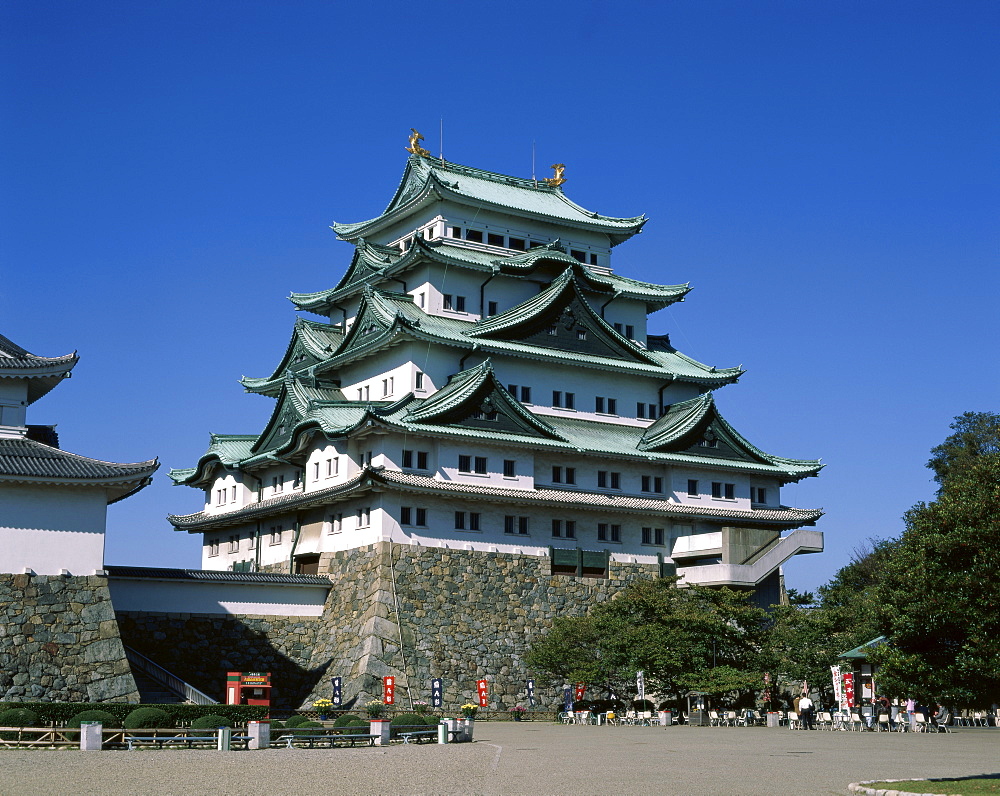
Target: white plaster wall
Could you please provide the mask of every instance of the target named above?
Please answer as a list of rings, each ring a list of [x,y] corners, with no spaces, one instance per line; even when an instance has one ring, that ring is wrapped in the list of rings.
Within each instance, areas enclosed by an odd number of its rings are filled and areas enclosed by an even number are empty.
[[[483,444],[488,439],[484,437],[457,443],[443,440],[439,442],[437,450],[438,463],[437,472],[440,480],[515,489],[534,489],[534,457],[529,449],[494,446]],[[458,472],[459,455],[470,455],[473,459],[473,467],[475,456],[487,457],[488,471],[486,475]],[[516,478],[503,477],[503,464],[505,459],[515,460],[516,464]]]
[[[42,487],[1,484],[0,493],[0,571],[19,574],[28,568],[39,574],[59,574],[64,568],[74,575],[88,575],[103,567],[104,537],[106,524],[107,498],[103,489],[46,486]]]
[[[328,589],[283,585],[206,582],[111,578],[108,582],[113,605],[116,611],[137,611],[212,614],[238,614],[315,617],[321,616]]]

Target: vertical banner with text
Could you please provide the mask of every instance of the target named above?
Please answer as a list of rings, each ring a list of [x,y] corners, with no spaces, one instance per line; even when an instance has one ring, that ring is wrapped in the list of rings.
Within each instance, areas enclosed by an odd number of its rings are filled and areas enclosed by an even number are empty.
[[[439,678],[434,678],[431,682],[431,704],[433,708],[441,708],[443,703],[443,681]]]
[[[394,705],[395,679],[393,676],[387,676],[383,678],[383,685],[384,693],[383,700],[385,705]]]
[[[844,685],[846,705],[847,707],[851,708],[855,707],[854,680],[854,672],[844,673]]]
[[[485,679],[479,679],[477,682],[477,687],[479,706],[483,708],[487,707],[489,703],[488,694],[488,681]]]
[[[642,702],[645,698],[645,690],[644,671],[640,669],[637,673],[637,682],[638,700]]]
[[[834,699],[840,709],[844,706],[844,691],[840,665],[831,665],[831,672],[834,695]]]
[[[332,699],[331,699],[333,706],[338,708],[342,706],[342,677],[333,677],[332,680]]]
[[[586,690],[586,683],[577,683],[575,686],[575,701],[582,701],[584,698]]]
[[[529,702],[530,706],[536,706],[535,691],[535,681],[532,679],[528,679],[526,682],[526,687],[527,695]]]

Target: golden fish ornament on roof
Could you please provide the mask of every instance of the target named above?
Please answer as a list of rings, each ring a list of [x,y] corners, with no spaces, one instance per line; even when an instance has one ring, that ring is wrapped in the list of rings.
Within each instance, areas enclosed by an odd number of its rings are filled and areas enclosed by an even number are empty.
[[[409,146],[405,148],[407,152],[425,157],[430,157],[430,152],[421,146],[418,142],[424,140],[424,136],[419,133],[416,129],[411,128],[411,133],[409,137]]]
[[[565,171],[565,164],[558,163],[550,165],[554,172],[554,176],[550,178],[544,178],[544,182],[551,187],[557,187],[567,182],[563,175]]]

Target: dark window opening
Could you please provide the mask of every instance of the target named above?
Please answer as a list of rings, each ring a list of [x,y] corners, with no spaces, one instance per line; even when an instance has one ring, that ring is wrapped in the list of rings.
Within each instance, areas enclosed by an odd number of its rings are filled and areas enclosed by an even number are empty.
[[[469,241],[483,243],[483,234],[480,230],[466,229],[465,239]]]
[[[490,245],[500,247],[504,247],[504,235],[497,234],[493,233],[487,233],[487,243]]]

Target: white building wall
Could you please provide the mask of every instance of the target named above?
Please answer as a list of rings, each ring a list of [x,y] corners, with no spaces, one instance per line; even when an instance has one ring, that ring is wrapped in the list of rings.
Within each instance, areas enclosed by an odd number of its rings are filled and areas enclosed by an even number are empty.
[[[73,575],[90,575],[103,567],[107,498],[103,489],[3,484],[0,488],[0,537],[5,541],[0,550],[0,572],[21,573],[28,569],[38,574],[54,575],[65,569]]]
[[[108,581],[113,606],[116,611],[139,611],[202,614],[240,614],[315,617],[321,616],[328,589],[281,584],[263,584],[135,579],[113,577]]]

